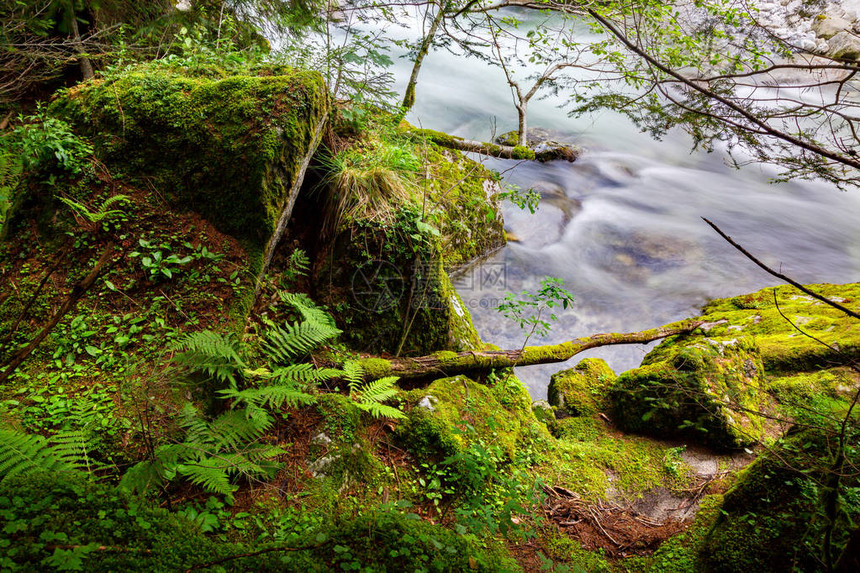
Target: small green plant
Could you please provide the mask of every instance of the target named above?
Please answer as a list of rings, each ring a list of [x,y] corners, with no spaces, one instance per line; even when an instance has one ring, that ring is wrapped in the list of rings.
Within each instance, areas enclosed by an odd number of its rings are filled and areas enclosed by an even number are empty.
[[[683,478],[683,469],[684,463],[682,457],[683,452],[686,450],[686,446],[671,447],[667,450],[663,460],[663,470],[669,475],[674,478]]]
[[[45,108],[39,103],[35,115],[19,118],[22,125],[18,126],[12,134],[13,145],[20,153],[26,171],[53,171],[57,169],[73,175],[79,174],[87,164],[93,152],[92,146],[87,142],[73,133],[69,124],[59,119],[48,116]]]
[[[65,197],[60,197],[59,200],[69,207],[75,214],[76,218],[82,221],[82,225],[89,230],[94,230],[99,227],[108,232],[111,223],[126,218],[127,214],[124,210],[120,209],[110,208],[115,205],[127,204],[131,201],[128,196],[119,194],[108,198],[95,210],[89,209],[86,205]]]
[[[503,303],[498,306],[496,310],[500,312],[507,318],[516,322],[522,330],[528,330],[523,347],[525,347],[532,336],[544,337],[548,335],[552,324],[558,317],[550,310],[559,307],[566,309],[573,303],[574,299],[573,295],[563,287],[563,281],[557,278],[545,277],[541,281],[541,287],[535,294],[524,290],[519,298],[511,293],[507,294]]]
[[[542,196],[531,188],[524,190],[514,185],[509,184],[504,191],[498,195],[500,199],[509,201],[522,210],[527,210],[532,214],[536,213]]]
[[[175,253],[170,253],[172,246],[168,243],[155,244],[157,243],[141,238],[139,241],[139,246],[147,251],[133,251],[129,256],[133,258],[140,258],[141,265],[151,281],[156,281],[163,278],[172,279],[174,275],[180,271],[180,267],[188,264],[193,260],[193,256],[187,256],[181,257]]]

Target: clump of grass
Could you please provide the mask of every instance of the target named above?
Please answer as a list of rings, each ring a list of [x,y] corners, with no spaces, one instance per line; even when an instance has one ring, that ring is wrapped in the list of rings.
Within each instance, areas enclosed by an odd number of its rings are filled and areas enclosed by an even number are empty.
[[[398,207],[411,198],[414,187],[414,175],[420,168],[421,162],[407,145],[382,141],[372,141],[334,153],[323,154],[321,166],[327,173],[321,184],[327,196],[326,214],[324,225],[327,235],[335,232],[343,222],[359,218],[386,221],[391,220]]]

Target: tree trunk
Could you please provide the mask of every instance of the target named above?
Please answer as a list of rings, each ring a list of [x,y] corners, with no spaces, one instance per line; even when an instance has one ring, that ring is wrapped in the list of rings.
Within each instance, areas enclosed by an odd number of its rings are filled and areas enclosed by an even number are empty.
[[[92,79],[94,76],[94,71],[91,63],[85,52],[79,31],[76,15],[73,12],[71,16],[71,27],[73,34],[73,43],[75,50],[79,55],[78,60],[84,81]]]
[[[415,100],[415,89],[419,73],[424,59],[428,53],[445,13],[444,6],[441,2],[428,32],[424,37],[413,65],[411,75],[405,91],[404,97],[401,106],[405,111],[409,111],[413,107]]]
[[[527,102],[522,102],[521,104],[516,106],[518,113],[518,138],[517,145],[528,147],[527,140]]]
[[[437,378],[462,374],[468,374],[518,366],[563,362],[588,349],[617,344],[647,343],[673,335],[687,334],[706,323],[704,321],[686,320],[653,329],[631,333],[623,333],[597,334],[587,337],[578,338],[564,343],[540,346],[530,346],[520,350],[477,351],[463,352],[438,352],[424,357],[387,359],[377,358],[365,358],[360,360],[368,379],[374,379],[386,376],[397,376],[403,379]]]

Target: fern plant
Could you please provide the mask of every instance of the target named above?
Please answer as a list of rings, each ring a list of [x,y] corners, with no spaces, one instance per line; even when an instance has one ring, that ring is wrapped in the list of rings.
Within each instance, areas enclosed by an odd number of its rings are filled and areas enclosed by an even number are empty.
[[[111,209],[112,206],[122,203],[130,203],[130,198],[126,195],[113,195],[107,199],[95,210],[90,210],[86,205],[65,197],[59,197],[59,200],[72,209],[76,215],[90,223],[98,223],[107,222],[125,215],[125,211],[118,209]]]
[[[17,475],[26,475],[39,471],[54,472],[65,471],[92,470],[92,463],[88,455],[88,438],[85,433],[77,431],[61,432],[48,439],[42,436],[9,429],[0,429],[0,481],[5,480]]]
[[[239,343],[233,335],[224,335],[207,330],[186,334],[170,346],[173,351],[182,351],[174,357],[174,362],[193,372],[202,372],[222,382],[229,382],[232,386],[236,385],[238,379],[247,366],[240,353],[241,349]]]
[[[225,495],[230,500],[238,487],[234,482],[236,477],[243,476],[249,478],[270,478],[281,467],[274,459],[286,451],[281,447],[259,443],[260,439],[273,424],[274,418],[263,409],[256,407],[230,410],[210,421],[201,416],[194,407],[188,404],[183,411],[181,425],[186,432],[182,443],[167,444],[155,448],[150,460],[139,462],[124,475],[120,483],[120,489],[144,494],[156,488],[162,488],[169,482],[178,477],[187,479],[210,493]]]
[[[359,362],[351,361],[346,361],[343,366],[342,374],[348,385],[350,397],[358,408],[368,412],[376,418],[387,417],[397,419],[404,419],[405,415],[398,409],[383,403],[397,395],[396,383],[399,377],[386,377],[370,382],[364,382],[365,371]]]
[[[20,159],[10,152],[0,153],[0,231],[1,233],[9,210],[12,203],[12,196],[13,192],[20,182],[22,171],[22,165]]]

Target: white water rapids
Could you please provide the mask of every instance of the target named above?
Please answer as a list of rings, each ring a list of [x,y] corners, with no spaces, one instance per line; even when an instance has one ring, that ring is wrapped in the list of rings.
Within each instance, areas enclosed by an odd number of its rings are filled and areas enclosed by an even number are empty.
[[[800,181],[771,185],[772,168],[755,165],[738,170],[728,167],[723,153],[691,152],[691,140],[683,133],[671,133],[661,141],[655,141],[617,114],[603,113],[572,119],[559,107],[571,94],[564,94],[530,102],[529,127],[552,129],[587,149],[575,163],[559,161],[546,164],[475,158],[504,174],[507,182],[541,191],[543,198],[534,216],[507,204],[504,209],[507,230],[520,239],[467,272],[457,283],[482,339],[504,348],[519,348],[526,333],[493,309],[506,292],[535,291],[544,276],[560,277],[577,300],[571,309],[560,313],[548,338],[529,340],[529,344],[556,342],[600,332],[637,331],[692,316],[710,299],[748,293],[777,283],[715,234],[700,218],[707,217],[765,262],[804,283],[860,281],[860,234],[857,230],[860,190],[844,193],[827,184]],[[426,59],[417,85],[416,104],[407,119],[414,125],[481,141],[490,140],[493,122],[499,134],[516,128],[517,117],[502,71],[478,60],[456,56],[437,48]],[[535,399],[544,399],[551,374],[592,355],[606,359],[616,372],[637,366],[649,347],[637,346],[606,347],[578,355],[569,363],[517,369]],[[402,94],[411,69],[411,60],[394,57],[395,88]],[[411,33],[392,27],[388,33]]]

